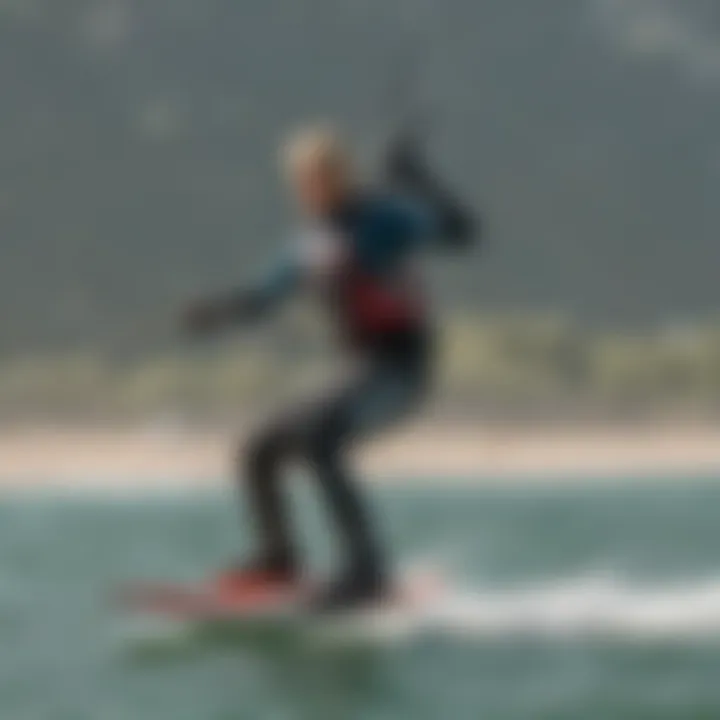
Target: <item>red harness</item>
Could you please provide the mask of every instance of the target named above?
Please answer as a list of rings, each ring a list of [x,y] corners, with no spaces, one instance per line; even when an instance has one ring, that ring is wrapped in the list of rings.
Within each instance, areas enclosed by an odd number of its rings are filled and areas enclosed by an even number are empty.
[[[423,324],[426,313],[426,307],[423,295],[415,278],[401,277],[392,285],[378,278],[356,271],[347,279],[343,289],[345,319],[353,335],[363,337],[378,335],[415,328]]]

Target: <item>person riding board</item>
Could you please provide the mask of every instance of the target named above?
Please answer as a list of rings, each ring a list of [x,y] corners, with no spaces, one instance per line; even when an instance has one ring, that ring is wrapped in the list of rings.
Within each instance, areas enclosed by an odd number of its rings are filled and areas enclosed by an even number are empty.
[[[376,189],[359,185],[349,150],[333,129],[311,128],[295,134],[286,147],[284,159],[291,185],[307,222],[295,243],[260,281],[230,294],[193,303],[184,314],[184,327],[195,335],[207,334],[235,324],[255,321],[302,287],[318,293],[335,317],[344,346],[350,351],[354,369],[339,387],[291,407],[261,427],[248,443],[238,469],[258,526],[261,544],[257,556],[221,577],[223,586],[239,593],[256,588],[295,588],[301,579],[301,566],[291,534],[280,485],[282,473],[290,461],[304,460],[317,478],[342,539],[348,562],[337,578],[312,597],[312,606],[322,609],[346,608],[384,598],[390,590],[389,572],[347,461],[353,443],[414,413],[426,394],[432,373],[432,335],[425,298],[412,266],[416,255],[434,243],[455,248],[465,247],[478,233],[477,223],[430,172],[413,139],[400,135],[390,147],[384,164],[388,181]]]

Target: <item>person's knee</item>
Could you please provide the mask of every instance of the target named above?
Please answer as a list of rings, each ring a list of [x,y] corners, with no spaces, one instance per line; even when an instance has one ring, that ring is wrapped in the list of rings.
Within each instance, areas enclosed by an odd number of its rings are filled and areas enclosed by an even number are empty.
[[[307,461],[312,465],[316,467],[320,467],[331,466],[337,462],[342,449],[342,441],[341,436],[335,423],[323,423],[307,436],[305,446],[305,453]]]
[[[245,470],[245,474],[252,481],[262,479],[275,471],[281,462],[284,454],[284,444],[279,434],[271,431],[267,431],[257,435],[250,440],[240,458],[240,464]]]

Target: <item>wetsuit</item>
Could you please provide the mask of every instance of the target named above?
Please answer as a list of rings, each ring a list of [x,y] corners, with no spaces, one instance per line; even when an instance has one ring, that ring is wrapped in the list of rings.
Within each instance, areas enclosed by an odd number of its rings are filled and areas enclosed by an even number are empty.
[[[323,296],[337,323],[342,338],[359,362],[347,379],[322,396],[290,408],[256,432],[243,456],[242,478],[247,482],[263,540],[266,565],[277,569],[295,565],[296,560],[279,485],[284,462],[298,457],[311,465],[341,533],[350,562],[348,574],[365,582],[382,582],[383,566],[366,514],[346,465],[346,451],[351,442],[403,418],[420,403],[427,386],[431,360],[431,335],[422,292],[409,261],[422,245],[437,235],[434,215],[414,205],[385,196],[362,195],[354,198],[320,227],[301,238],[298,250],[255,290],[256,304],[266,307],[303,283]]]
[[[357,487],[347,466],[347,451],[353,442],[409,415],[421,402],[428,387],[432,361],[432,334],[421,284],[413,268],[413,260],[424,247],[437,243],[462,244],[470,233],[470,222],[456,206],[431,188],[426,194],[416,187],[412,193],[358,192],[316,227],[308,229],[257,284],[223,300],[224,314],[235,319],[260,316],[299,288],[310,288],[320,295],[335,318],[342,340],[358,362],[345,380],[322,395],[291,407],[259,428],[240,457],[239,476],[249,496],[261,539],[261,553],[256,565],[266,572],[293,575],[299,566],[281,489],[281,476],[288,462],[301,460],[310,466],[319,483],[343,541],[348,560],[347,569],[330,594],[329,603],[366,598],[382,592],[385,585],[385,565]]]

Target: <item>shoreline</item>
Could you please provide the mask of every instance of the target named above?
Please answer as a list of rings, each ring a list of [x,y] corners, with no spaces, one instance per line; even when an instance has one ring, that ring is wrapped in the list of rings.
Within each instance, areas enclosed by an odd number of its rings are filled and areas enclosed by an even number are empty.
[[[709,426],[565,427],[510,427],[467,423],[422,425],[370,446],[359,456],[362,472],[369,482],[476,485],[492,483],[577,483],[601,479],[658,478],[673,476],[720,476],[720,427]],[[152,428],[109,428],[38,427],[0,429],[0,490],[85,489],[111,490],[198,487],[222,487],[232,473],[234,457],[245,433],[241,432]]]

